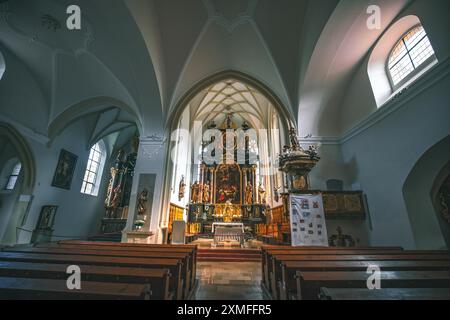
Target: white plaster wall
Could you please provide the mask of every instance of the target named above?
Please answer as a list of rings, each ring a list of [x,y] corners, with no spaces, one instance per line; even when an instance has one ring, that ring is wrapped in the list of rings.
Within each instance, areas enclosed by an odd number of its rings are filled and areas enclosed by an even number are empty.
[[[447,73],[446,77],[410,100],[402,107],[385,118],[349,140],[342,144],[342,149],[344,162],[352,162],[356,173],[357,181],[368,197],[368,204],[374,230],[370,234],[371,245],[401,245],[407,248],[412,248],[416,246],[403,196],[402,189],[406,178],[415,164],[426,150],[450,134],[450,128],[448,120],[450,116],[450,109],[448,103],[450,99],[450,77]]]
[[[90,151],[86,141],[89,139],[89,131],[86,122],[77,121],[66,129],[54,142],[50,148],[34,141],[29,141],[36,160],[36,185],[33,193],[34,197],[24,229],[32,231],[36,226],[42,206],[47,205],[55,205],[59,206],[55,220],[53,240],[60,240],[64,238],[85,238],[99,232],[99,218],[104,215],[103,202],[105,194],[107,174],[103,174],[98,197],[81,194],[80,190]],[[62,148],[77,155],[78,159],[70,191],[51,186],[59,155]],[[20,232],[19,243],[28,243],[31,239],[31,232]]]

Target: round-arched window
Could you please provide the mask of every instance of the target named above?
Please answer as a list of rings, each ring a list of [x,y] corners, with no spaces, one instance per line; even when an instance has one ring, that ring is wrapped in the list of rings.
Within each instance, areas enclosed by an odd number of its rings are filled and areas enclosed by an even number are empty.
[[[417,25],[408,31],[396,44],[392,50],[388,60],[388,68],[391,81],[394,88],[395,88],[403,84],[410,79],[420,71],[430,64],[436,59],[434,50],[422,25]]]

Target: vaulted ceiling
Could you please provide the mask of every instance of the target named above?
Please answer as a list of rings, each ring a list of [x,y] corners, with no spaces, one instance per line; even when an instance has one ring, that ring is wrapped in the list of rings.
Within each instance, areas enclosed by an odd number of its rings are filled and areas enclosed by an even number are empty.
[[[340,109],[340,103],[355,70],[383,31],[410,1],[406,0],[138,0],[39,0],[8,0],[0,2],[0,49],[12,68],[17,68],[30,83],[34,83],[34,102],[40,113],[41,124],[36,124],[36,119],[17,116],[17,107],[4,104],[4,116],[11,118],[45,136],[68,109],[71,116],[82,108],[107,107],[125,108],[133,116],[142,134],[147,135],[164,132],[164,125],[182,97],[195,85],[211,75],[227,70],[234,70],[247,74],[269,87],[296,121],[300,119],[301,134],[337,135],[340,127],[332,121]],[[65,26],[67,5],[77,3],[82,9],[82,31],[69,31]],[[369,31],[364,25],[367,18],[366,9],[369,4],[378,4],[383,10],[381,30]],[[5,78],[10,77],[7,66],[4,78],[0,84],[0,95],[9,94],[8,101],[12,101],[12,95],[22,93],[3,84]],[[62,26],[55,30],[43,23],[42,16],[52,16]]]

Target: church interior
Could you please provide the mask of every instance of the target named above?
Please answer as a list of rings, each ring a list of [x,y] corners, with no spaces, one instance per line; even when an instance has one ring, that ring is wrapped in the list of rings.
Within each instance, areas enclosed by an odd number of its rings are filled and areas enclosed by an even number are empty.
[[[0,299],[216,300],[450,300],[450,39],[449,0],[73,0],[0,0]],[[367,280],[373,267],[378,268],[373,281]]]

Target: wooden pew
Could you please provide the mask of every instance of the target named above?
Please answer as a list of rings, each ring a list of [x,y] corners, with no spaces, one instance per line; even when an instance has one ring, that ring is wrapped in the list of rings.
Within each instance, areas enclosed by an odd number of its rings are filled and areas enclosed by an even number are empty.
[[[84,281],[97,282],[123,283],[138,284],[149,284],[151,289],[150,296],[151,300],[167,300],[172,299],[175,293],[169,291],[170,273],[168,269],[150,269],[138,268],[116,267],[110,267],[86,265],[79,265],[81,272],[82,288]],[[64,280],[68,278],[67,270],[67,266],[62,264],[50,264],[19,262],[4,262],[0,261],[0,277],[8,277]]]
[[[138,246],[127,244],[127,246],[121,245],[120,246],[114,245],[99,245],[95,242],[85,242],[80,245],[68,243],[50,243],[38,244],[34,247],[41,248],[55,248],[76,249],[99,250],[115,251],[130,252],[142,252],[185,253],[189,254],[189,269],[191,274],[189,284],[189,290],[191,291],[195,289],[196,285],[196,273],[197,255],[196,246],[174,246],[170,247],[158,245],[142,246]]]
[[[98,246],[105,246],[111,248],[131,248],[135,250],[138,248],[145,248],[145,250],[152,249],[167,249],[171,250],[176,249],[192,249],[192,257],[191,261],[193,261],[192,270],[192,274],[194,275],[191,287],[194,288],[196,283],[196,266],[198,247],[197,245],[189,245],[191,244],[183,245],[177,245],[155,244],[149,244],[127,243],[103,242],[98,242],[75,240],[63,240],[56,242],[60,245],[72,245],[89,246],[93,245]]]
[[[171,251],[161,252],[135,251],[128,251],[128,252],[112,250],[98,250],[82,249],[69,249],[62,247],[57,247],[47,248],[43,247],[25,248],[12,247],[14,248],[4,249],[5,252],[39,253],[46,254],[78,255],[99,256],[131,257],[132,258],[157,258],[180,259],[182,263],[183,294],[183,298],[188,298],[191,289],[190,286],[192,274],[192,270],[190,268],[191,265],[189,261],[190,257],[188,253],[172,253]]]
[[[357,271],[366,272],[367,268],[374,265],[378,266],[383,272],[390,271],[450,271],[450,260],[439,261],[425,260],[412,261],[414,260],[401,261],[397,260],[391,261],[372,261],[367,260],[363,261],[286,261],[282,263],[281,276],[281,280],[276,284],[277,294],[274,298],[279,299],[287,299],[290,294],[296,294],[297,285],[296,280],[296,276],[297,272],[305,272],[309,271],[314,272],[341,272],[339,271],[353,272]]]
[[[362,289],[334,289],[322,288],[321,291],[320,296],[322,300],[450,300],[450,288],[436,288],[432,289],[418,288],[409,289],[402,288],[374,290]]]
[[[315,252],[318,254],[328,254],[332,253],[339,254],[346,254],[350,252],[359,252],[363,253],[370,252],[398,252],[404,249],[401,247],[353,247],[349,248],[343,247],[303,247],[281,246],[261,246],[262,258],[262,280],[264,285],[270,290],[271,280],[269,279],[270,275],[267,269],[270,268],[270,258],[272,253],[281,252],[288,254],[307,254],[310,252]]]
[[[281,263],[288,261],[362,261],[366,260],[379,261],[405,261],[410,260],[414,261],[421,260],[432,260],[436,261],[441,260],[450,260],[450,254],[447,253],[429,254],[424,251],[418,254],[410,254],[406,253],[396,254],[369,254],[361,255],[357,254],[325,255],[311,255],[307,254],[303,255],[281,255],[273,254],[271,257],[271,264],[268,265],[268,271],[270,282],[270,289],[274,296],[278,296],[276,284],[281,280]]]
[[[149,285],[143,284],[112,283],[102,282],[96,282],[84,281],[81,290],[68,290],[65,280],[34,279],[26,278],[8,278],[0,277],[0,299],[15,300],[29,299],[38,300],[64,300],[68,299],[73,300],[131,300],[148,300],[150,296],[150,292]]]
[[[297,286],[295,298],[299,300],[315,300],[319,299],[320,287],[333,288],[362,288],[367,289],[367,280],[369,276],[366,272],[302,272],[298,271],[296,275],[296,280]],[[381,288],[450,288],[450,271],[394,271],[386,272],[381,272]]]
[[[171,291],[175,291],[175,299],[180,300],[184,297],[183,296],[182,260],[178,259],[156,258],[135,258],[108,256],[69,255],[51,254],[25,253],[0,252],[0,261],[30,262],[35,263],[52,263],[70,265],[92,265],[105,266],[128,267],[140,268],[161,269],[168,269],[172,275],[169,287]]]

